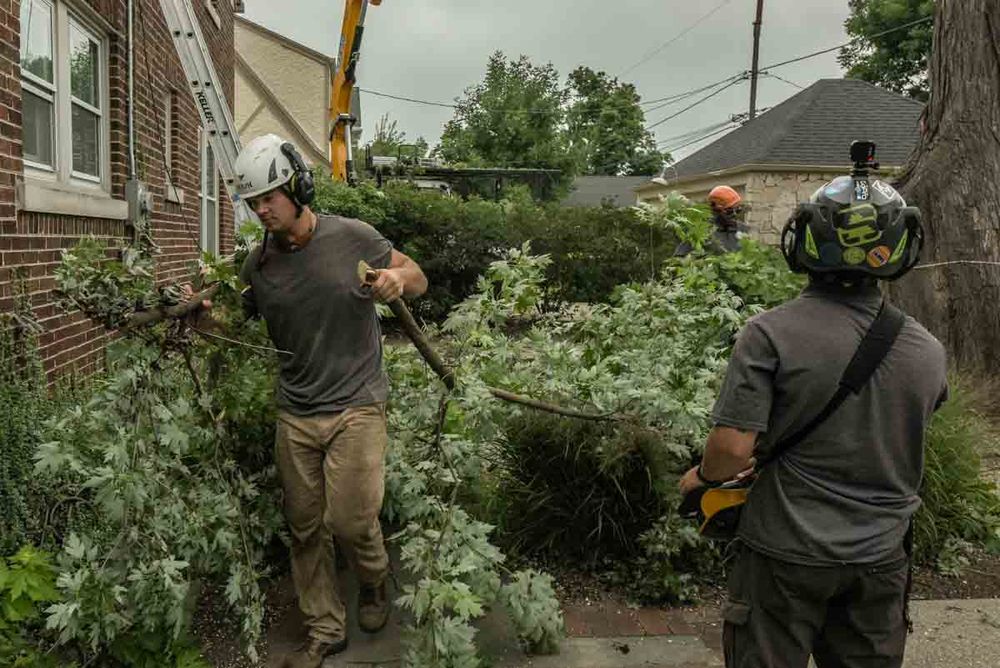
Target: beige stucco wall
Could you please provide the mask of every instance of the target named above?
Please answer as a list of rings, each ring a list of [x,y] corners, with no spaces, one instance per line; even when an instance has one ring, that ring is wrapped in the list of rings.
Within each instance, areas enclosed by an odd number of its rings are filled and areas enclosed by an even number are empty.
[[[302,152],[308,162],[314,163],[319,155],[325,160],[329,153],[327,138],[330,74],[328,61],[322,61],[282,39],[237,21],[235,28],[236,51],[266,87],[279,101],[294,121],[289,123],[267,98],[257,92],[251,79],[238,64],[235,97],[235,118],[241,139],[244,143],[256,136],[271,132],[287,137],[300,144],[307,143]]]
[[[783,171],[776,172],[746,171],[718,177],[710,177],[681,183],[674,186],[645,187],[637,193],[637,202],[655,203],[659,196],[675,190],[696,202],[704,202],[710,190],[717,185],[728,185],[738,191],[749,208],[746,220],[753,237],[767,244],[778,245],[784,225],[797,203],[808,199],[815,190],[839,174],[832,173]]]

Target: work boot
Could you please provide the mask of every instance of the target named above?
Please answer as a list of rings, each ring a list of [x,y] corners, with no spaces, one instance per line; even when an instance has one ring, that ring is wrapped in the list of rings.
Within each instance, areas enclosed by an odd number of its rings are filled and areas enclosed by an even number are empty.
[[[358,602],[358,622],[362,631],[369,633],[375,633],[383,629],[388,621],[390,609],[386,591],[385,580],[377,584],[371,584],[361,583]]]
[[[295,651],[285,656],[280,668],[321,668],[325,658],[343,651],[347,648],[348,642],[346,636],[338,641],[325,641],[310,637],[304,644]]]

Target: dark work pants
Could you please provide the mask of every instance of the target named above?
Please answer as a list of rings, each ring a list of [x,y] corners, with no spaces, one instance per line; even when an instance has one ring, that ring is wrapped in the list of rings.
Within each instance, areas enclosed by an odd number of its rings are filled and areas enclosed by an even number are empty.
[[[909,561],[904,557],[888,564],[829,567],[806,566],[772,559],[739,543],[729,573],[729,597],[723,608],[725,661],[727,668],[806,668],[811,653],[818,668],[899,668],[902,664],[907,631],[904,603]]]

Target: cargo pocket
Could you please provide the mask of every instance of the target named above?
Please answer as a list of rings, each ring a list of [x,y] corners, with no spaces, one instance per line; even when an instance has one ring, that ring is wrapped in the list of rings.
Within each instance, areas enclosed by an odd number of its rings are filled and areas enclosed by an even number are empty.
[[[740,660],[744,658],[746,648],[749,637],[749,631],[748,626],[751,609],[749,604],[740,601],[728,600],[722,605],[722,616],[724,621],[723,634],[723,647],[726,668],[734,668],[740,666]]]

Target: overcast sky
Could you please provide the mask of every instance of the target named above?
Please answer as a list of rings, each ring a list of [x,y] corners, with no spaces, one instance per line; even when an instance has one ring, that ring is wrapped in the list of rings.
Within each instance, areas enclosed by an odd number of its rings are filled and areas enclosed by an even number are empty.
[[[526,55],[535,63],[551,62],[563,77],[576,66],[585,65],[635,83],[644,101],[695,89],[750,69],[755,0],[539,0],[386,0],[369,10],[358,78],[360,87],[395,95],[449,103],[483,78],[489,54],[498,49],[511,56]],[[843,26],[848,13],[848,0],[765,0],[760,61],[762,67],[839,44],[847,39]],[[321,52],[336,54],[344,0],[245,0],[245,17]],[[422,134],[434,146],[452,110],[381,98],[362,93],[363,124],[369,129],[384,112],[397,121],[411,140]],[[660,141],[712,125],[749,108],[749,82],[743,82],[653,130]],[[843,76],[834,53],[776,69],[773,73],[804,87],[821,78]],[[799,91],[791,84],[765,77],[758,86],[758,107],[771,107]],[[647,115],[649,125],[697,100],[699,95]],[[689,27],[689,31],[637,67],[631,67]],[[674,153],[680,156],[711,142],[707,141]],[[690,28],[712,10],[712,15]]]

